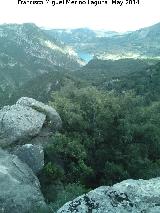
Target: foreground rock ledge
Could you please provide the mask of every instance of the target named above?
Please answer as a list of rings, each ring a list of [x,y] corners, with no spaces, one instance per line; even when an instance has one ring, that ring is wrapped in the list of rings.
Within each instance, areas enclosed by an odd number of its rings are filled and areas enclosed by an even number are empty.
[[[25,164],[20,161],[17,156],[9,154],[6,152],[0,149],[0,213],[28,213],[49,212],[49,211],[44,201],[43,195],[42,194],[40,190],[40,186],[39,182],[37,178],[33,173],[31,169]]]
[[[160,213],[160,178],[155,178],[148,180],[126,180],[120,183],[113,185],[112,187],[102,186],[88,193],[81,196],[70,202],[66,203],[63,207],[59,209],[57,213],[89,213],[87,212],[94,213],[130,213],[128,212],[135,213]]]
[[[0,145],[1,147],[5,147],[11,144],[15,144],[15,143],[23,141],[23,143],[28,143],[31,139],[36,137],[41,134],[41,132],[45,133],[47,136],[48,132],[54,132],[58,130],[61,126],[62,123],[59,115],[54,108],[51,107],[35,100],[31,98],[25,97],[23,97],[18,100],[16,104],[11,106],[7,106],[3,107],[0,111]]]

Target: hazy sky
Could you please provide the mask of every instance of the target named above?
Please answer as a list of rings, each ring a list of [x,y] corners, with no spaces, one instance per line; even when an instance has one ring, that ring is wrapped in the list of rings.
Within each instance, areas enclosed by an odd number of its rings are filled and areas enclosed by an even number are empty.
[[[112,0],[108,0],[108,4],[106,6],[105,4],[97,6],[91,5],[57,5],[53,7],[50,0],[48,4],[45,2],[48,0],[43,0],[44,4],[42,5],[18,5],[18,0],[0,0],[0,24],[7,23],[17,23],[32,22],[40,26],[51,28],[71,28],[88,27],[94,29],[102,29],[120,31],[127,31],[134,30],[160,22],[160,0],[140,0],[140,5],[126,5],[126,0],[123,0],[123,6],[115,5],[111,4]]]

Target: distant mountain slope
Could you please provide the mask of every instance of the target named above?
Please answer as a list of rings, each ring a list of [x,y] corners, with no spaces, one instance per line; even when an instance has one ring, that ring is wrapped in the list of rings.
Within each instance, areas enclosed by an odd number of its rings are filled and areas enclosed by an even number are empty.
[[[35,98],[40,101],[42,101],[45,103],[46,103],[50,100],[51,96],[50,97],[51,93],[52,92],[59,89],[62,85],[64,80],[67,75],[67,72],[65,71],[60,70],[59,72],[57,71],[53,71],[48,73],[44,73],[40,76],[38,76],[25,83],[25,84],[17,88],[16,89],[10,99],[10,103],[12,104],[13,103],[18,99],[23,96]]]
[[[86,28],[79,28],[77,29],[69,29],[71,30],[65,29],[56,29],[46,30],[45,32],[49,35],[53,37],[55,37],[59,40],[73,47],[77,52],[85,50],[83,51],[90,53],[91,53],[92,49],[92,45],[93,47],[97,44],[95,43],[98,42],[99,38],[104,37],[111,37],[117,35],[118,35],[118,33],[113,31],[97,30],[93,30]]]
[[[123,59],[114,61],[110,60],[94,60],[90,61],[87,65],[81,68],[82,69],[73,73],[76,78],[80,78],[81,80],[85,80],[89,83],[101,89],[106,91],[110,90],[114,91],[118,93],[124,93],[122,92],[133,90],[136,94],[144,97],[147,102],[151,102],[153,101],[160,100],[160,60],[147,60]]]
[[[60,40],[67,44],[71,45],[77,52],[89,53],[94,55],[103,60],[108,59],[134,58],[149,58],[160,57],[160,22],[150,27],[143,28],[139,30],[131,32],[120,34],[115,32],[95,31],[87,29],[77,29],[68,31],[66,30],[51,30],[47,32],[52,36],[56,36]]]
[[[136,94],[144,96],[148,102],[158,100],[160,100],[160,95],[159,97],[160,91],[160,62],[155,65],[149,67],[139,72],[134,72],[127,75],[122,76],[117,80],[119,81],[112,82],[108,82],[108,84],[103,84],[103,87],[108,90],[108,89],[115,90],[119,92],[122,92],[130,90],[134,90],[136,93]]]
[[[47,31],[39,28],[33,24],[25,24],[21,25],[13,24],[11,25],[1,25],[0,28],[0,106],[9,103],[11,96],[12,98],[25,95],[36,98],[36,96],[42,101],[48,101],[52,90],[56,89],[65,78],[66,73],[76,81],[84,81],[88,84],[91,84],[104,89],[115,89],[120,90],[127,85],[126,89],[132,89],[131,86],[137,84],[132,82],[132,78],[138,78],[137,83],[142,77],[142,73],[146,74],[146,70],[150,69],[149,67],[157,62],[160,55],[160,24],[156,25],[133,32],[128,33],[121,35],[114,32],[99,32],[86,29]],[[65,38],[69,44],[75,44],[75,48],[80,48],[80,50],[92,53],[98,55],[85,66],[81,66],[82,62],[77,56],[73,49],[68,47],[63,43],[59,41],[60,35]],[[125,57],[125,59],[113,60],[107,60],[109,56],[117,59]],[[139,59],[131,59],[136,55]],[[131,58],[127,58],[130,53]],[[56,72],[61,72],[61,74],[57,74]],[[17,93],[13,93],[15,89]],[[133,77],[130,78],[133,72]]]
[[[74,44],[79,42],[82,43],[88,42],[96,38],[96,32],[87,28],[81,28],[77,29],[56,29],[46,30],[47,33],[52,36],[57,38],[65,43],[69,44],[74,45]]]
[[[70,48],[52,38],[34,24],[24,24],[20,25],[14,24],[6,24],[4,25],[0,25],[0,90],[1,96],[5,94],[6,98],[12,94],[12,90],[22,85],[26,82],[44,73],[48,73],[56,70],[60,71],[59,66],[62,69],[70,69],[70,70],[79,68],[81,66],[82,62],[78,57],[74,51]]]
[[[146,28],[145,28],[126,34],[122,35],[118,35],[110,38],[100,38],[98,43],[95,46],[95,50],[96,48],[99,55],[100,56],[101,54],[101,58],[110,58],[114,56],[127,57],[132,57],[136,58],[141,57],[160,57],[160,23],[157,24]]]
[[[85,81],[84,84],[82,80],[75,77],[74,77],[73,73],[75,72],[70,72],[65,70],[61,70],[58,72],[59,71],[54,71],[49,73],[45,73],[38,77],[34,78],[23,85],[17,88],[14,92],[12,96],[10,97],[9,102],[11,104],[15,103],[16,100],[23,96],[29,97],[36,98],[36,100],[41,101],[45,103],[47,103],[51,100],[51,96],[53,92],[58,90],[65,85],[73,84],[80,85],[82,86],[87,84]]]
[[[134,72],[137,73],[141,71],[141,70],[145,70],[147,68],[151,65],[155,64],[159,61],[155,60],[147,60],[129,59],[111,60],[105,60],[93,59],[95,60],[91,60],[87,65],[83,67],[79,70],[73,73],[73,75],[79,78],[87,81],[97,86],[99,86],[102,84],[111,80],[115,80],[121,76],[123,76]]]
[[[125,83],[126,81],[126,86],[130,82],[127,77],[133,74],[138,76],[139,74],[150,68],[151,65],[156,63],[157,61],[140,60],[130,59],[115,60],[117,61],[107,60],[104,61],[100,60],[93,60],[79,70],[70,72],[64,70],[59,72],[55,71],[49,73],[45,73],[40,76],[29,81],[25,84],[19,87],[11,98],[11,103],[13,103],[22,96],[25,96],[35,98],[40,101],[47,102],[51,99],[51,95],[53,91],[58,90],[62,87],[67,84],[73,83],[79,86],[84,87],[88,85],[93,85],[100,89],[106,90],[110,90],[114,89],[121,92],[124,88]],[[129,85],[126,88],[127,91],[129,89]],[[120,81],[122,85],[119,83]],[[122,83],[121,80],[122,78]]]

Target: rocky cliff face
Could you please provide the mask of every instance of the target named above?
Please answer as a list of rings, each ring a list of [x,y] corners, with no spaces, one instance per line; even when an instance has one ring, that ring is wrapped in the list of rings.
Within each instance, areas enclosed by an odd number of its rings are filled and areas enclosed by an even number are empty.
[[[32,170],[35,174],[37,174],[43,169],[44,163],[44,153],[43,146],[41,145],[30,144],[26,144],[24,145],[20,145],[15,147],[12,152],[14,154],[23,162],[27,164]]]
[[[81,196],[70,202],[66,203],[63,207],[59,209],[57,213],[89,213],[87,212],[96,213],[129,213],[127,212],[136,213],[144,212],[149,213],[160,213],[160,178],[155,178],[148,180],[126,180],[120,183],[118,183],[110,187],[108,186],[103,186],[96,189],[88,193]]]
[[[32,171],[26,164],[21,162],[16,155],[12,155],[0,149],[0,212],[3,213],[24,213],[28,212],[30,213],[39,212],[40,208],[43,212],[49,212],[49,210],[46,205],[44,201],[43,195],[41,194],[39,181]]]
[[[52,134],[60,128],[62,123],[59,115],[56,110],[49,106],[35,100],[31,98],[22,97],[15,104],[11,106],[7,106],[3,107],[0,111],[0,213],[27,213],[50,212],[50,211],[45,203],[43,196],[40,189],[40,184],[35,174],[38,174],[42,169],[44,165],[44,155],[43,148],[49,140]],[[6,151],[2,150],[1,148],[8,150]]]

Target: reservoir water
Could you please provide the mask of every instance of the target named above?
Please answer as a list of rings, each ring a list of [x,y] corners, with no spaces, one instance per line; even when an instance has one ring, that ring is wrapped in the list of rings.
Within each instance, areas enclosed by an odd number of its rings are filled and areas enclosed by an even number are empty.
[[[91,60],[93,59],[93,55],[89,53],[81,52],[77,52],[79,57],[85,61],[87,63]]]

